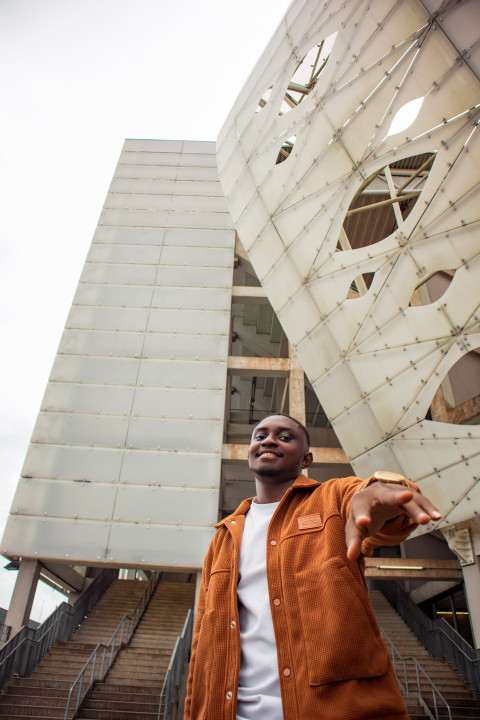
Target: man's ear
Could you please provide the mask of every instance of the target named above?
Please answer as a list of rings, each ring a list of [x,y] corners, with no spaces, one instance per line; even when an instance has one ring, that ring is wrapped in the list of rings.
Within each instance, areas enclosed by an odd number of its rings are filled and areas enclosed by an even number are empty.
[[[304,468],[304,469],[308,467],[312,464],[313,460],[313,455],[311,452],[307,452],[304,456],[302,460],[302,468]]]

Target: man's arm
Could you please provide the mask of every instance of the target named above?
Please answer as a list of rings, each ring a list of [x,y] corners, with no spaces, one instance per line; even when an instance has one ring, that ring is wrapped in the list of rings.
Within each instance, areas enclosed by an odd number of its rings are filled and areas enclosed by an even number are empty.
[[[345,532],[347,547],[347,557],[351,560],[357,560],[361,553],[363,540],[379,534],[384,525],[391,523],[396,524],[397,518],[409,521],[411,532],[417,524],[426,524],[433,520],[439,521],[441,514],[428,499],[421,495],[417,490],[386,482],[376,481],[363,489],[355,492],[352,498],[350,511],[345,528]]]

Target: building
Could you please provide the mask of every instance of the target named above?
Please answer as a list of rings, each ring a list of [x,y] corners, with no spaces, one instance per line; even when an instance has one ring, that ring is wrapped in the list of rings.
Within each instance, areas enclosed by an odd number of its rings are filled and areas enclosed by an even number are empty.
[[[58,585],[74,599],[87,586],[94,568],[199,570],[217,520],[254,491],[246,464],[246,446],[253,422],[273,409],[303,417],[312,433],[315,461],[311,475],[320,481],[354,472],[365,476],[382,467],[414,478],[445,514],[429,537],[416,536],[401,549],[403,573],[417,602],[453,596],[461,583],[441,579],[428,569],[413,574],[408,568],[417,558],[461,558],[476,647],[480,646],[479,402],[478,140],[479,64],[475,46],[478,24],[470,20],[478,5],[467,0],[440,13],[417,0],[376,4],[367,13],[365,3],[294,3],[239,96],[216,144],[181,141],[126,140],[66,325],[22,473],[1,547],[3,555],[19,566],[19,577],[6,624],[17,630],[26,622],[39,576]],[[410,115],[402,122],[402,111],[410,102]]]

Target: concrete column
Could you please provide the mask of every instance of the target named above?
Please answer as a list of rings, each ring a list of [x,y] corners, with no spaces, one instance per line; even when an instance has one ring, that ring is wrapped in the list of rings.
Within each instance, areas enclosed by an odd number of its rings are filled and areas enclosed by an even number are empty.
[[[41,568],[39,561],[32,559],[23,559],[20,563],[17,578],[8,611],[5,620],[5,625],[11,626],[10,638],[17,634],[23,626],[27,624],[30,618],[30,614],[35,595],[36,590]]]
[[[469,611],[474,644],[475,648],[480,648],[480,556],[476,556],[476,563],[462,566],[465,586],[467,603]]]
[[[306,426],[305,386],[304,375],[303,369],[299,362],[293,346],[289,344],[290,373],[289,374],[289,414]],[[303,469],[302,474],[308,477],[308,469]]]
[[[289,414],[305,425],[306,423],[304,372],[299,362],[293,346],[289,345],[290,372],[289,377]]]

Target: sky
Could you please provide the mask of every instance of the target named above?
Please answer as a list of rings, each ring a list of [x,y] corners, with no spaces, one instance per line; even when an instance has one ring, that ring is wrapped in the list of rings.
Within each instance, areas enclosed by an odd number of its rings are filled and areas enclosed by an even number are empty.
[[[162,0],[0,0],[0,96],[2,103],[0,118],[0,316],[2,347],[0,366],[0,532],[1,536],[55,354],[84,262],[125,138],[214,140],[240,90],[290,4],[288,0],[214,0],[173,2]],[[64,598],[40,582],[31,616],[38,621],[45,619]],[[17,573],[2,570],[7,561],[0,557],[0,607],[8,607]]]

